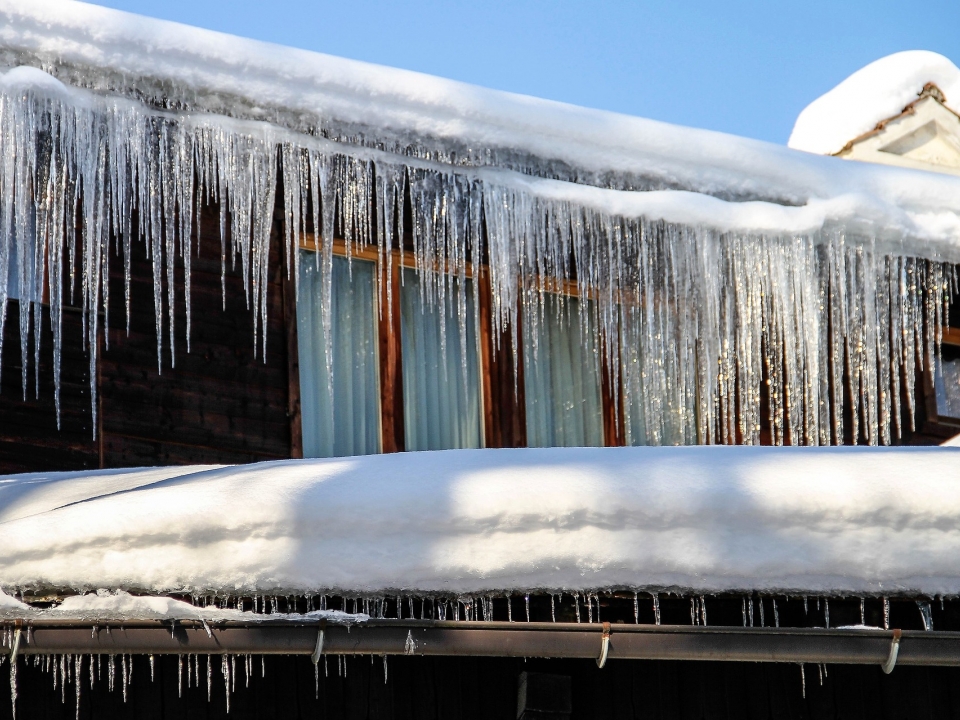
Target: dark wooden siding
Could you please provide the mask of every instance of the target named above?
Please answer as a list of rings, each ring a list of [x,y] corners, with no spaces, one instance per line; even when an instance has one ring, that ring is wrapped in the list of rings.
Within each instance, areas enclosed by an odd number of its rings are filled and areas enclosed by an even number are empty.
[[[57,432],[53,404],[51,341],[46,317],[42,342],[40,398],[23,402],[20,387],[20,355],[16,304],[12,304],[4,334],[2,385],[0,392],[0,472],[200,463],[237,463],[291,457],[287,339],[284,310],[280,233],[277,225],[271,248],[266,362],[254,355],[253,316],[247,309],[240,270],[227,269],[226,310],[221,296],[219,219],[215,208],[204,208],[200,256],[192,259],[192,352],[186,351],[182,263],[176,262],[176,365],[171,368],[168,338],[164,337],[163,366],[158,372],[152,270],[143,245],[135,243],[131,277],[131,325],[129,337],[126,332],[122,260],[111,257],[110,282],[109,350],[101,346],[99,369],[100,435],[93,441],[88,383],[88,356],[82,351],[80,312],[68,309],[64,315],[62,430]]]
[[[572,680],[573,720],[787,720],[840,718],[854,720],[940,720],[960,717],[960,668],[898,667],[887,677],[875,666],[829,666],[822,682],[818,665],[805,665],[806,697],[803,690],[800,665],[788,664],[657,661],[612,661],[599,670],[592,660],[530,660],[498,658],[426,658],[388,657],[385,683],[382,658],[354,657],[346,659],[346,677],[338,676],[338,657],[328,657],[329,678],[320,664],[316,686],[313,665],[307,657],[271,656],[266,659],[266,675],[262,678],[260,658],[253,658],[254,674],[247,689],[241,658],[237,658],[235,687],[228,716],[219,657],[213,656],[211,701],[207,701],[205,657],[200,657],[200,687],[184,687],[182,697],[178,697],[177,660],[172,656],[156,657],[155,681],[151,681],[147,657],[135,657],[130,693],[124,703],[119,656],[113,692],[107,691],[106,656],[94,690],[89,689],[89,660],[85,658],[79,713],[73,682],[68,683],[61,701],[61,687],[54,689],[51,675],[19,660],[17,717],[34,719],[115,718],[161,719],[184,718],[380,720],[516,720],[517,681],[524,670],[569,675]],[[9,682],[0,682],[0,720],[11,718]]]
[[[62,322],[63,344],[61,380],[61,425],[58,431],[54,399],[52,340],[48,307],[43,309],[39,374],[39,399],[35,393],[33,351],[31,347],[26,401],[23,396],[21,374],[22,366],[19,327],[19,304],[13,300],[8,306],[4,331],[0,383],[0,472],[23,472],[37,470],[79,470],[99,467],[99,447],[93,436],[89,378],[89,357],[82,347],[82,323],[80,311],[73,309],[65,309]]]
[[[102,407],[103,462],[105,467],[194,463],[237,463],[290,457],[290,427],[288,415],[287,343],[284,320],[279,232],[275,232],[271,248],[266,361],[254,355],[253,315],[247,308],[240,269],[227,271],[225,311],[221,289],[219,216],[209,208],[202,216],[200,254],[193,257],[191,302],[192,308],[191,352],[187,353],[185,337],[186,318],[182,266],[176,270],[175,365],[170,367],[169,341],[165,336],[162,368],[158,372],[153,294],[152,265],[141,246],[132,265],[131,303],[133,310],[129,337],[124,326],[122,263],[114,262],[111,268],[110,350],[102,353],[100,390]]]

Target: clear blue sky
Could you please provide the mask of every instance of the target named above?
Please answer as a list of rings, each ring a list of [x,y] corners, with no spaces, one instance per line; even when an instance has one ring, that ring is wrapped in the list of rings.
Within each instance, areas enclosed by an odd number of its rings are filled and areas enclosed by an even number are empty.
[[[802,107],[868,62],[898,50],[925,49],[940,52],[960,65],[960,0],[793,0],[610,1],[476,0],[469,2],[350,0],[101,0],[99,4],[259,39],[419,71],[495,88],[784,143]]]

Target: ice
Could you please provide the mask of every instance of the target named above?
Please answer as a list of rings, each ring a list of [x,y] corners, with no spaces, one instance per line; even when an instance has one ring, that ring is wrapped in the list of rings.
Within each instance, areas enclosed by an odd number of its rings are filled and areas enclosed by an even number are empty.
[[[880,122],[897,115],[911,102],[916,100],[925,84],[933,82],[947,97],[947,104],[954,109],[960,108],[960,69],[945,56],[929,51],[916,50],[895,53],[875,61],[859,70],[805,108],[798,117],[788,143],[790,147],[820,154],[836,153],[850,141],[871,130]]]
[[[144,252],[151,262],[158,370],[191,348],[190,270],[202,203],[219,206],[222,269],[238,267],[253,321],[254,350],[266,358],[269,260],[277,208],[284,269],[296,283],[301,243],[317,249],[314,261],[325,268],[320,317],[329,331],[333,237],[344,238],[348,255],[361,246],[377,248],[379,284],[389,278],[409,210],[412,249],[426,303],[447,307],[460,324],[479,321],[478,282],[465,282],[479,259],[488,259],[494,329],[506,333],[518,358],[518,322],[543,323],[546,296],[577,282],[582,299],[576,321],[593,342],[595,364],[605,363],[630,444],[759,443],[765,392],[773,444],[891,443],[914,419],[913,377],[934,358],[960,258],[960,179],[890,168],[860,167],[748,140],[540,101],[235,38],[86,5],[39,1],[28,6],[0,1],[0,65],[39,64],[11,69],[0,78],[0,294],[0,311],[7,306],[9,277],[21,288],[48,288],[58,414],[63,303],[80,302],[96,433],[97,357],[110,311],[110,262],[123,263],[125,316],[130,329],[130,258]],[[24,394],[32,332],[34,372],[39,355],[40,296],[18,298]],[[394,313],[391,282],[379,312]],[[174,295],[179,265],[186,280],[182,299]],[[175,327],[175,306],[186,307],[186,327]],[[840,406],[851,396],[849,423]]]

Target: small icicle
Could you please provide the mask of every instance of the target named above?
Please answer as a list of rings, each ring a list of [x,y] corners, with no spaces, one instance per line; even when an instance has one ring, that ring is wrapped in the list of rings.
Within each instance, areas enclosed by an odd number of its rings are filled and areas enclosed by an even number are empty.
[[[808,613],[808,598],[806,595],[803,596],[804,612],[806,616]]]
[[[747,627],[747,618],[746,599],[744,596],[742,599],[742,615],[743,627]]]
[[[888,630],[890,629],[890,605],[889,600],[886,596],[882,598],[883,606],[884,628]]]
[[[507,595],[508,622],[513,622],[512,617],[512,595]]]
[[[230,706],[231,684],[229,658],[225,655],[221,657],[221,671],[225,687],[226,711],[228,715],[230,712]]]
[[[639,612],[638,597],[638,593],[634,591],[634,610],[635,624],[639,624]]]
[[[698,625],[698,616],[695,597],[690,597],[690,609],[691,625]]]
[[[551,618],[552,622],[556,622],[555,603],[555,597],[552,592],[550,596],[551,602]]]
[[[823,682],[823,675],[822,664],[819,663],[817,664],[819,676],[819,683],[822,688]]]
[[[933,631],[933,625],[931,607],[929,602],[917,600],[916,604],[920,613],[926,631]]]
[[[525,601],[526,621],[530,623],[530,598],[529,594],[525,594]]]
[[[707,616],[705,602],[705,596],[701,595],[700,598],[701,622],[702,626],[707,627]]]
[[[805,675],[804,664],[800,663],[801,674],[802,686],[802,696],[805,700]]]
[[[779,622],[779,618],[777,602],[775,596],[772,600],[773,612],[774,610],[775,627],[778,628],[780,627]]]
[[[751,595],[749,598],[750,602],[748,604],[748,612],[749,626],[754,628],[754,605],[753,598]]]
[[[660,609],[659,602],[659,597],[658,593],[653,593],[653,604],[655,620],[655,623],[658,627],[661,623]]]
[[[758,596],[758,600],[760,619],[760,628],[765,627],[765,613],[763,600],[763,596]]]
[[[182,689],[183,685],[182,681],[183,677],[183,654],[178,654],[178,697],[182,698]]]
[[[383,663],[384,681],[385,686],[388,681],[388,672],[387,655],[383,653],[382,658]]]
[[[573,593],[575,604],[576,619],[578,624],[581,622],[580,612],[579,599],[579,593]]]
[[[151,683],[154,682],[155,666],[155,659],[153,654],[150,654],[148,657],[150,669],[150,673]]]
[[[829,605],[829,598],[824,598],[824,608],[825,622],[825,626],[828,630],[830,628]]]
[[[865,626],[865,602],[863,598],[860,598],[860,624]]]
[[[207,698],[208,704],[211,700],[212,682],[212,668],[211,655],[207,653],[206,660],[206,680]]]

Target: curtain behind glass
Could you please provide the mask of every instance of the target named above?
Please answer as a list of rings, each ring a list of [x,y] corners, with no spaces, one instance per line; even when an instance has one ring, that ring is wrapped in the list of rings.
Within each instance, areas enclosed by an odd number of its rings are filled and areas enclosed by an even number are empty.
[[[570,297],[563,299],[547,293],[544,302],[542,319],[538,322],[524,322],[524,386],[528,447],[599,446],[604,445],[600,377],[595,353],[596,343],[592,332],[581,332],[578,299]]]
[[[465,311],[466,352],[464,356],[461,344],[461,326],[456,314],[458,286],[456,282],[447,298],[444,313],[422,300],[419,276],[414,271],[404,268],[401,297],[402,359],[405,442],[406,450],[431,450],[482,447],[482,435],[477,343],[472,287],[465,288],[467,300]],[[446,342],[445,354],[441,348],[441,321],[445,326]],[[466,372],[466,383],[464,383],[464,363]]]
[[[373,263],[354,259],[351,266],[345,258],[333,257],[331,338],[332,342],[332,376],[328,377],[326,358],[325,332],[321,322],[321,290],[323,270],[316,267],[314,253],[302,252],[300,267],[297,312],[303,445],[304,457],[332,457],[375,453],[380,451],[380,431],[378,343],[375,297],[375,267]]]

